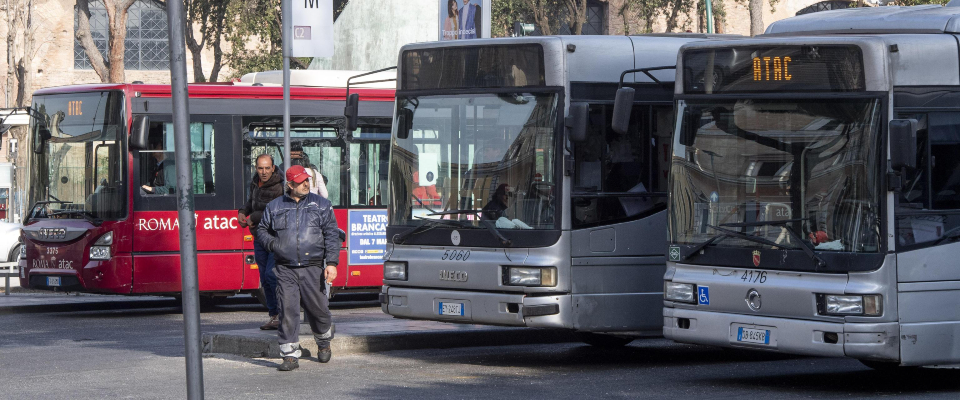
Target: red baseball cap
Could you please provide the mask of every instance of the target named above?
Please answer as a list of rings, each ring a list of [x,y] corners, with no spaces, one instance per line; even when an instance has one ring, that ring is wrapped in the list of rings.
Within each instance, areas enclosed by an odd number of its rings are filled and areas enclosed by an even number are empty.
[[[301,183],[306,180],[310,177],[303,166],[298,165],[294,165],[286,170],[286,180],[291,181],[297,183]]]

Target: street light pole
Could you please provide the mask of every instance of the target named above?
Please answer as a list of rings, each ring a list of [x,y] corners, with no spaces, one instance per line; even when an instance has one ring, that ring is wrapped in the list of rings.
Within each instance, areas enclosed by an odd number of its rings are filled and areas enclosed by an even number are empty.
[[[283,85],[283,106],[284,112],[283,119],[284,141],[284,152],[283,156],[284,168],[288,168],[292,165],[290,155],[290,135],[290,59],[292,51],[292,31],[293,21],[291,0],[283,0],[281,5],[282,7],[282,31]]]
[[[705,0],[705,9],[706,17],[707,33],[715,33],[712,9],[712,0]]]
[[[171,78],[171,89],[177,182],[176,194],[179,223],[182,303],[183,309],[186,368],[187,398],[193,400],[203,399],[203,378],[200,331],[199,299],[194,192],[192,183],[191,152],[187,82],[183,0],[167,0]]]

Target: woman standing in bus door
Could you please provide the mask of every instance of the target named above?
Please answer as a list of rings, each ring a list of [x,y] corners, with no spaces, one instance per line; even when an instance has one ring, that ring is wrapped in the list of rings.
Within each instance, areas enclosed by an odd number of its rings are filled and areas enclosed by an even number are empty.
[[[257,173],[250,184],[250,195],[243,208],[238,211],[238,219],[240,227],[248,227],[254,240],[254,257],[259,269],[261,286],[264,293],[264,298],[268,311],[269,318],[268,322],[260,327],[261,330],[274,330],[278,329],[280,322],[278,318],[279,314],[277,295],[277,278],[274,270],[275,262],[274,255],[265,249],[257,238],[257,228],[262,218],[262,214],[268,203],[283,195],[283,180],[276,172],[272,155],[262,154],[256,158],[256,169]]]

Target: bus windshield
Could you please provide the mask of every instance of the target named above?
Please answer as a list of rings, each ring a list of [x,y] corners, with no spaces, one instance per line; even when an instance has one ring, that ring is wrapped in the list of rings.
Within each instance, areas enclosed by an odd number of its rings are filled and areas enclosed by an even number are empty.
[[[878,99],[808,100],[741,100],[680,101],[673,162],[669,228],[671,241],[676,244],[698,245],[713,238],[717,246],[792,249],[810,248],[818,251],[879,252],[879,132],[881,125],[881,103]],[[740,234],[717,238],[725,230]]]
[[[557,229],[556,214],[555,146],[558,95],[551,93],[505,93],[495,94],[413,96],[397,97],[399,129],[409,128],[407,138],[395,140],[391,158],[391,199],[396,202],[390,213],[390,225],[419,225],[426,219],[460,220],[456,225],[465,228],[483,228],[482,220],[492,221],[499,229]]]
[[[32,140],[35,160],[32,172],[31,203],[42,202],[30,212],[32,218],[57,218],[103,220],[113,220],[123,218],[126,213],[126,184],[121,139],[125,131],[123,123],[123,96],[121,92],[113,91],[34,96],[32,108],[44,119],[39,123],[35,117],[31,123]]]

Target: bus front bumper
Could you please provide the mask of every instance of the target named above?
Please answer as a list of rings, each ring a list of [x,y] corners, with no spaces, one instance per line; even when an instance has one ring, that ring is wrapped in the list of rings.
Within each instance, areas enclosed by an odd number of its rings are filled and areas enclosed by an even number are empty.
[[[734,348],[743,348],[783,352],[790,354],[835,357],[846,357],[882,361],[900,361],[899,326],[897,322],[879,323],[856,323],[828,322],[722,313],[664,307],[664,337],[679,342]],[[769,343],[746,343],[740,340],[741,328],[769,331]]]
[[[548,328],[572,328],[571,296],[567,294],[531,297],[523,294],[512,294],[423,289],[383,286],[380,296],[381,307],[384,312],[395,317],[461,323]],[[447,314],[460,309],[460,315],[440,315],[444,310]],[[446,309],[442,308],[441,303],[449,305]]]

